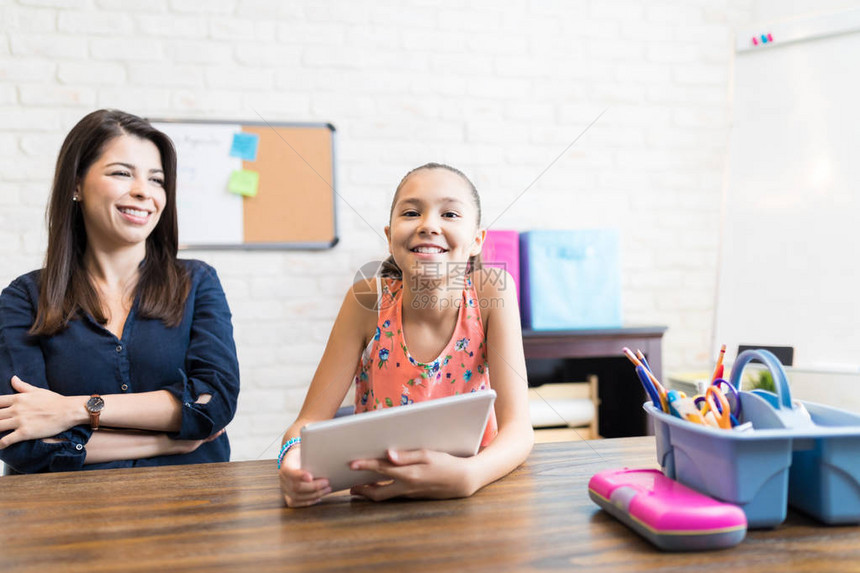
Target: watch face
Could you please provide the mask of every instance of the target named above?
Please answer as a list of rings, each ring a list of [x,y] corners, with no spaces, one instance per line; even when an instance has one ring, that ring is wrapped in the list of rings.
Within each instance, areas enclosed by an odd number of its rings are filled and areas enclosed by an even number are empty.
[[[91,397],[86,404],[86,409],[90,412],[98,412],[102,410],[104,406],[104,400],[99,396]]]

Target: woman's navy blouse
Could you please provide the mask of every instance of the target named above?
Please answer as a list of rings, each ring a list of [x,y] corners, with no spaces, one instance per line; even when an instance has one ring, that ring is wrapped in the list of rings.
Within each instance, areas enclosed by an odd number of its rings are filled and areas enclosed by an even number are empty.
[[[183,403],[181,430],[168,435],[174,439],[203,439],[226,427],[235,414],[239,389],[239,372],[229,307],[215,270],[200,260],[180,260],[190,274],[191,286],[182,321],[177,327],[167,328],[162,321],[140,318],[136,300],[126,320],[121,340],[87,315],[71,321],[68,328],[53,336],[32,336],[27,333],[35,319],[41,271],[34,271],[15,279],[0,295],[0,393],[12,394],[11,377],[16,375],[26,382],[65,395],[117,394],[167,390]],[[40,439],[21,442],[0,450],[0,458],[14,470],[25,473],[178,464],[229,461],[230,449],[226,433],[187,454],[84,465],[86,446],[91,434],[89,424],[72,428],[56,436],[62,442],[48,443]],[[201,394],[211,394],[211,400],[203,405],[195,403]]]

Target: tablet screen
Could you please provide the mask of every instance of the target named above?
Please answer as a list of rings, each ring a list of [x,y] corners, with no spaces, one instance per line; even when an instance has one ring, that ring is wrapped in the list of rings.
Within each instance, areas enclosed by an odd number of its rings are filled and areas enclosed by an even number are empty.
[[[404,450],[429,449],[464,457],[475,455],[478,451],[496,395],[494,390],[485,390],[380,410],[309,424],[302,429],[301,466],[316,478],[327,477],[333,491],[389,479],[375,472],[350,470],[349,463],[358,459],[384,458],[388,449]]]

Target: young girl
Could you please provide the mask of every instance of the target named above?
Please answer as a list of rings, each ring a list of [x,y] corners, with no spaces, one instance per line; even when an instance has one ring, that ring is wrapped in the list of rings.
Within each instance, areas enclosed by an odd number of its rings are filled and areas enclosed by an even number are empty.
[[[391,478],[385,482],[354,487],[350,492],[376,501],[396,497],[445,498],[466,497],[515,469],[529,454],[533,441],[527,401],[527,381],[517,301],[512,278],[471,269],[478,259],[486,233],[480,226],[481,208],[476,188],[462,172],[449,166],[431,163],[412,170],[401,181],[395,193],[386,233],[391,256],[385,263],[381,278],[357,282],[346,295],[298,418],[287,430],[279,459],[281,488],[288,507],[312,506],[331,491],[327,481],[300,469],[299,435],[306,423],[332,418],[354,380],[356,413],[493,387],[498,396],[485,432],[480,453],[468,459],[432,450],[389,451],[386,459],[354,460],[352,470],[372,470]]]

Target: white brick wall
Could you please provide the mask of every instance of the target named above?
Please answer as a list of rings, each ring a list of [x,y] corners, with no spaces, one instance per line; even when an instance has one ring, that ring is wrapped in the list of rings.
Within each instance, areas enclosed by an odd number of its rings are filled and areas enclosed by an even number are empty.
[[[630,323],[668,324],[664,358],[667,369],[699,368],[707,363],[718,248],[719,209],[729,124],[733,29],[750,22],[754,0],[570,1],[549,2],[521,0],[379,2],[339,0],[288,3],[277,0],[3,0],[0,13],[0,284],[40,265],[44,247],[44,206],[61,138],[78,119],[96,107],[117,107],[143,116],[254,120],[331,122],[338,128],[340,245],[326,252],[193,252],[218,268],[232,307],[243,378],[239,412],[230,429],[236,460],[274,455],[277,438],[297,412],[354,268],[385,254],[382,232],[394,186],[408,169],[429,160],[448,161],[471,175],[482,191],[486,222],[501,216],[495,227],[520,229],[619,226],[623,231],[624,315]],[[605,108],[605,116],[510,209],[507,205]],[[755,14],[779,12],[773,3]]]

